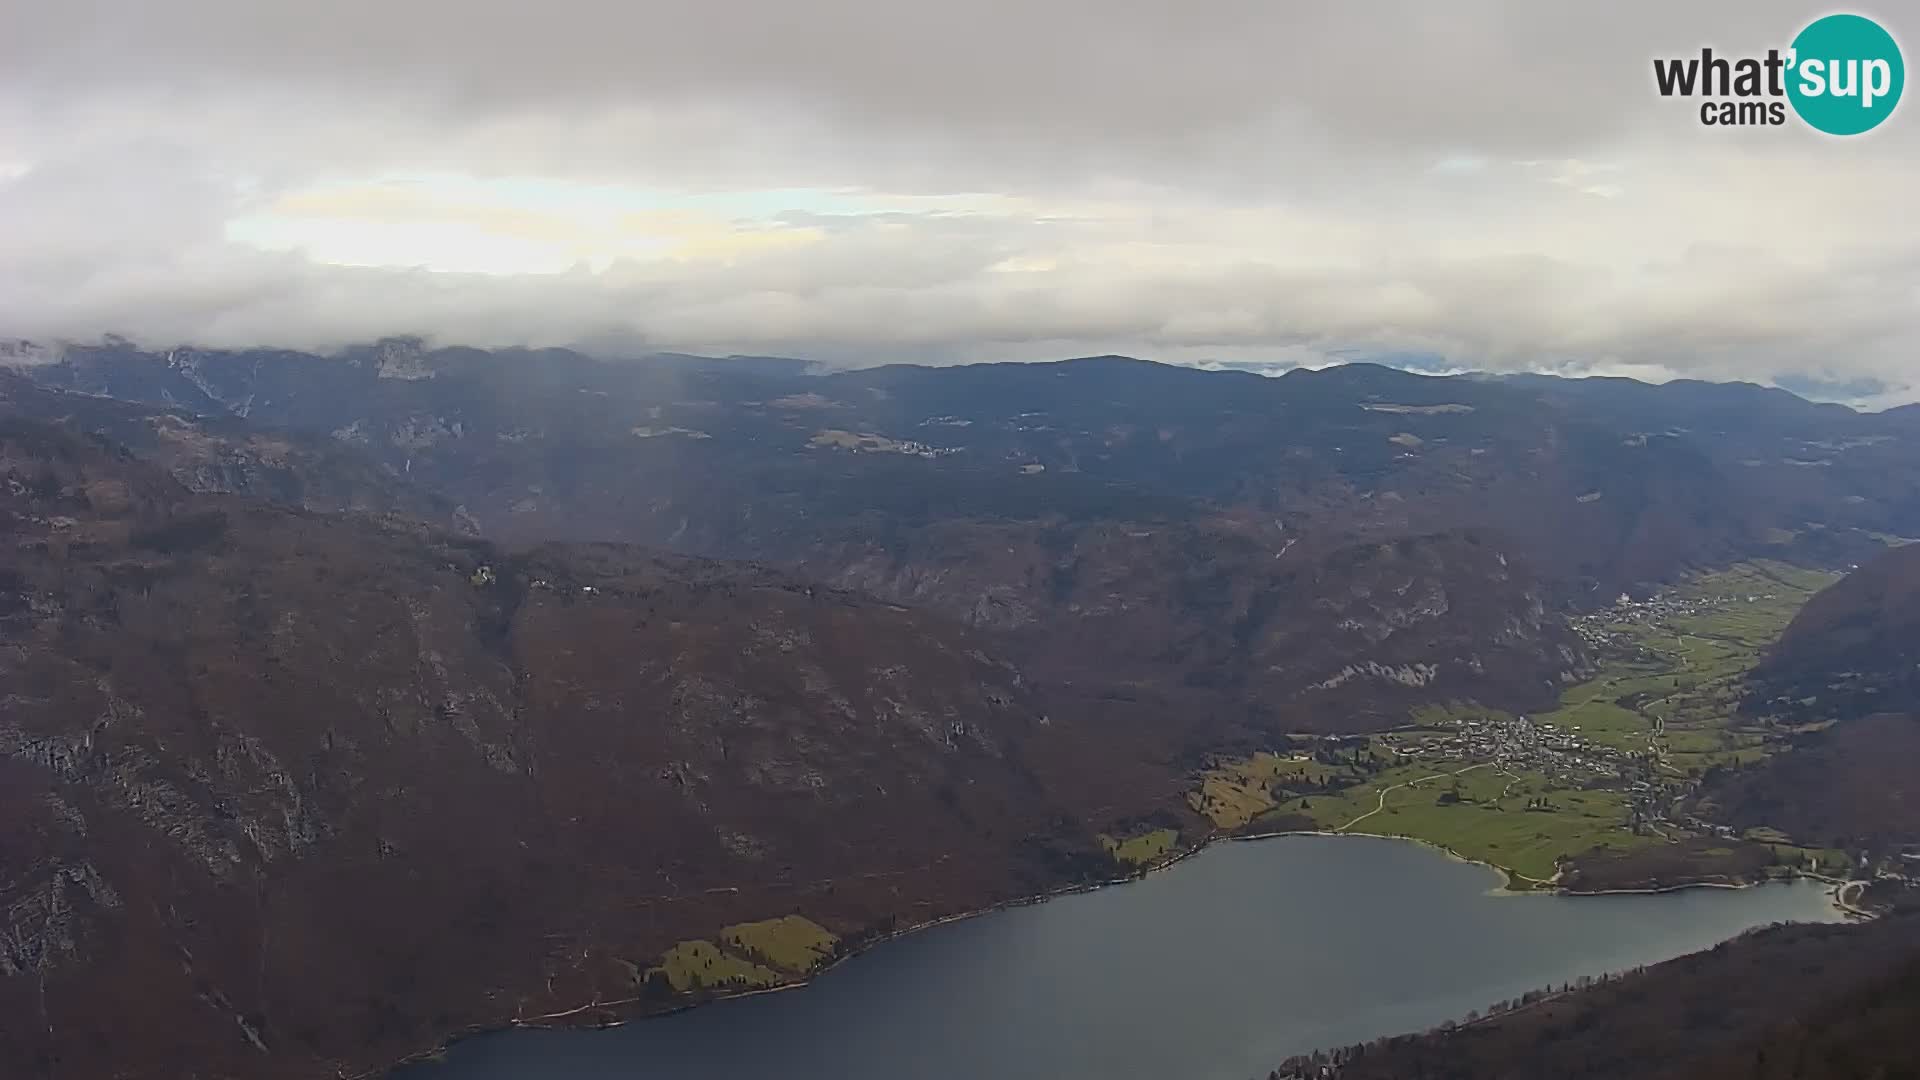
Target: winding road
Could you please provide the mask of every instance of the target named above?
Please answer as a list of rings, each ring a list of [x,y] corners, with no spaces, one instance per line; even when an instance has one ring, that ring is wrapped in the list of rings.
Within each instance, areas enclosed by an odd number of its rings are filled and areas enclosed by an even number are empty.
[[[1430,780],[1457,776],[1494,763],[1488,762],[1481,762],[1450,773],[1438,773],[1408,781],[1385,788],[1380,791],[1378,805],[1372,810],[1358,816],[1334,831],[1345,832],[1361,822],[1379,813],[1384,809],[1387,795],[1393,791],[1423,783]]]

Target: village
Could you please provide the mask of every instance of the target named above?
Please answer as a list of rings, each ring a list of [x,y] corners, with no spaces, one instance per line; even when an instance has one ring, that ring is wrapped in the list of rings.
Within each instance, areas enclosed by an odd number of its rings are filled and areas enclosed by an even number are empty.
[[[1675,619],[1711,615],[1735,604],[1752,604],[1779,600],[1775,593],[1703,596],[1669,590],[1638,600],[1623,591],[1613,605],[1571,618],[1568,623],[1590,650],[1632,648],[1632,638],[1625,628],[1629,626],[1657,626]]]
[[[1490,713],[1443,721],[1446,726],[1439,733],[1429,730],[1406,733],[1390,733],[1381,740],[1390,748],[1405,757],[1452,761],[1491,762],[1504,770],[1538,772],[1559,785],[1582,786],[1596,777],[1617,777],[1631,758],[1618,750],[1589,743],[1575,733],[1532,721],[1529,717]]]

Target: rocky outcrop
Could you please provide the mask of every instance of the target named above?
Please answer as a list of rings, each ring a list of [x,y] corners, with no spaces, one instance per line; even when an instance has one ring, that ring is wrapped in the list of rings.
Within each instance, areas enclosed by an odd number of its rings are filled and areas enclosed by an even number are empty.
[[[1048,727],[1043,699],[994,643],[939,617],[758,570],[607,548],[545,547],[521,553],[367,517],[322,515],[196,492],[113,446],[63,428],[0,418],[0,947],[0,1010],[25,1022],[0,1025],[0,1071],[9,1076],[336,1076],[429,1048],[456,1030],[642,996],[637,976],[679,941],[710,938],[724,926],[800,912],[845,938],[1030,893],[1106,864],[1091,830],[1056,798],[1026,759]]]

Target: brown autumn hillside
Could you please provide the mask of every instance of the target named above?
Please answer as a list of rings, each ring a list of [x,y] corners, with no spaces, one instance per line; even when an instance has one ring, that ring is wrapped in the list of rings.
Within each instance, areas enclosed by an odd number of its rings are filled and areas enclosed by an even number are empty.
[[[1873,558],[1815,597],[1799,613],[1755,675],[1747,709],[1802,728],[1794,737],[1794,753],[1777,756],[1757,767],[1717,778],[1707,789],[1708,810],[1741,826],[1767,825],[1835,847],[1879,857],[1920,848],[1920,680],[1920,546],[1907,545]]]
[[[723,924],[801,912],[847,935],[1034,892],[1104,863],[1087,830],[1052,798],[1023,755],[1050,720],[1019,669],[963,628],[927,615],[754,570],[603,548],[506,555],[481,542],[187,492],[166,474],[90,437],[35,422],[0,421],[0,675],[0,851],[9,875],[0,896],[0,1011],[0,1059],[8,1075],[320,1075],[375,1066],[467,1027],[636,995],[637,973],[677,940],[709,936]]]
[[[1758,931],[1722,945],[1448,1031],[1382,1040],[1334,1054],[1337,1065],[1301,1060],[1276,1069],[1276,1077],[1324,1077],[1336,1080],[1530,1080],[1537,1077],[1672,1080],[1903,1080],[1920,1074],[1913,1034],[1920,1017],[1920,914],[1908,912],[1863,925],[1791,925]]]
[[[1867,561],[1809,602],[1789,627],[1765,663],[1755,672],[1755,707],[1774,709],[1794,718],[1839,719],[1883,712],[1920,713],[1920,544],[1894,548]]]
[[[903,366],[812,375],[802,364],[655,356],[611,362],[563,350],[476,350],[394,339],[324,357],[283,351],[74,347],[28,373],[38,383],[336,443],[457,509],[458,518],[494,540],[631,542],[705,556],[764,561],[1010,635],[1030,663],[1078,679],[1122,673],[1138,681],[1211,690],[1285,728],[1349,730],[1398,722],[1405,709],[1378,706],[1421,678],[1428,696],[1545,705],[1579,647],[1557,631],[1558,611],[1607,603],[1620,592],[1756,555],[1832,565],[1880,548],[1880,536],[1920,533],[1920,434],[1907,425],[1751,385],[1421,376],[1365,364],[1272,377],[1181,368],[1118,357],[942,368]],[[1346,567],[1380,549],[1427,539],[1411,594],[1349,594]]]
[[[769,429],[761,408],[722,410],[734,438],[636,437],[617,424],[648,416],[651,402],[678,392],[747,393],[743,387],[704,385],[692,376],[604,383],[615,390],[577,393],[612,378],[596,366],[559,394],[539,385],[514,398],[475,372],[432,388],[401,380],[354,381],[350,362],[318,361],[291,369],[312,381],[313,404],[248,397],[252,416],[324,417],[276,430],[222,411],[147,407],[0,377],[0,410],[67,423],[127,445],[198,490],[239,492],[319,510],[352,509],[407,516],[519,543],[612,539],[785,565],[800,576],[928,610],[1000,636],[1040,678],[1078,686],[1119,684],[1130,697],[1201,699],[1164,710],[1182,727],[1197,713],[1231,715],[1258,730],[1356,730],[1400,723],[1409,702],[1437,696],[1544,705],[1585,660],[1554,609],[1556,587],[1522,539],[1462,517],[1393,509],[1387,522],[1346,521],[1346,511],[1291,519],[1082,474],[1034,474],[892,454],[858,454],[811,448],[789,423]],[[326,434],[336,409],[385,410],[422,391],[458,407],[458,415],[403,419],[376,440],[359,420]],[[542,473],[526,513],[486,509],[526,469]],[[171,372],[140,358],[107,369],[128,379]],[[667,531],[607,519],[645,504]],[[1221,749],[1221,732],[1205,730],[1191,742],[1195,754]],[[713,541],[679,542],[710,527]],[[187,397],[180,386],[155,396]]]

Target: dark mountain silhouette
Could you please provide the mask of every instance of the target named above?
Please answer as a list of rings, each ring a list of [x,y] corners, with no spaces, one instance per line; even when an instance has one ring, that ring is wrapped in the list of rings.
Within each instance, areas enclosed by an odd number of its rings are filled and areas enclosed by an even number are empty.
[[[1425,1035],[1388,1039],[1282,1065],[1275,1076],[1376,1080],[1515,1080],[1538,1077],[1673,1080],[1888,1080],[1916,1075],[1913,1033],[1920,1016],[1920,912],[1908,911],[1864,925],[1799,925],[1761,930],[1717,947],[1567,993],[1544,987],[1536,1000],[1502,1003],[1485,1020]]]

